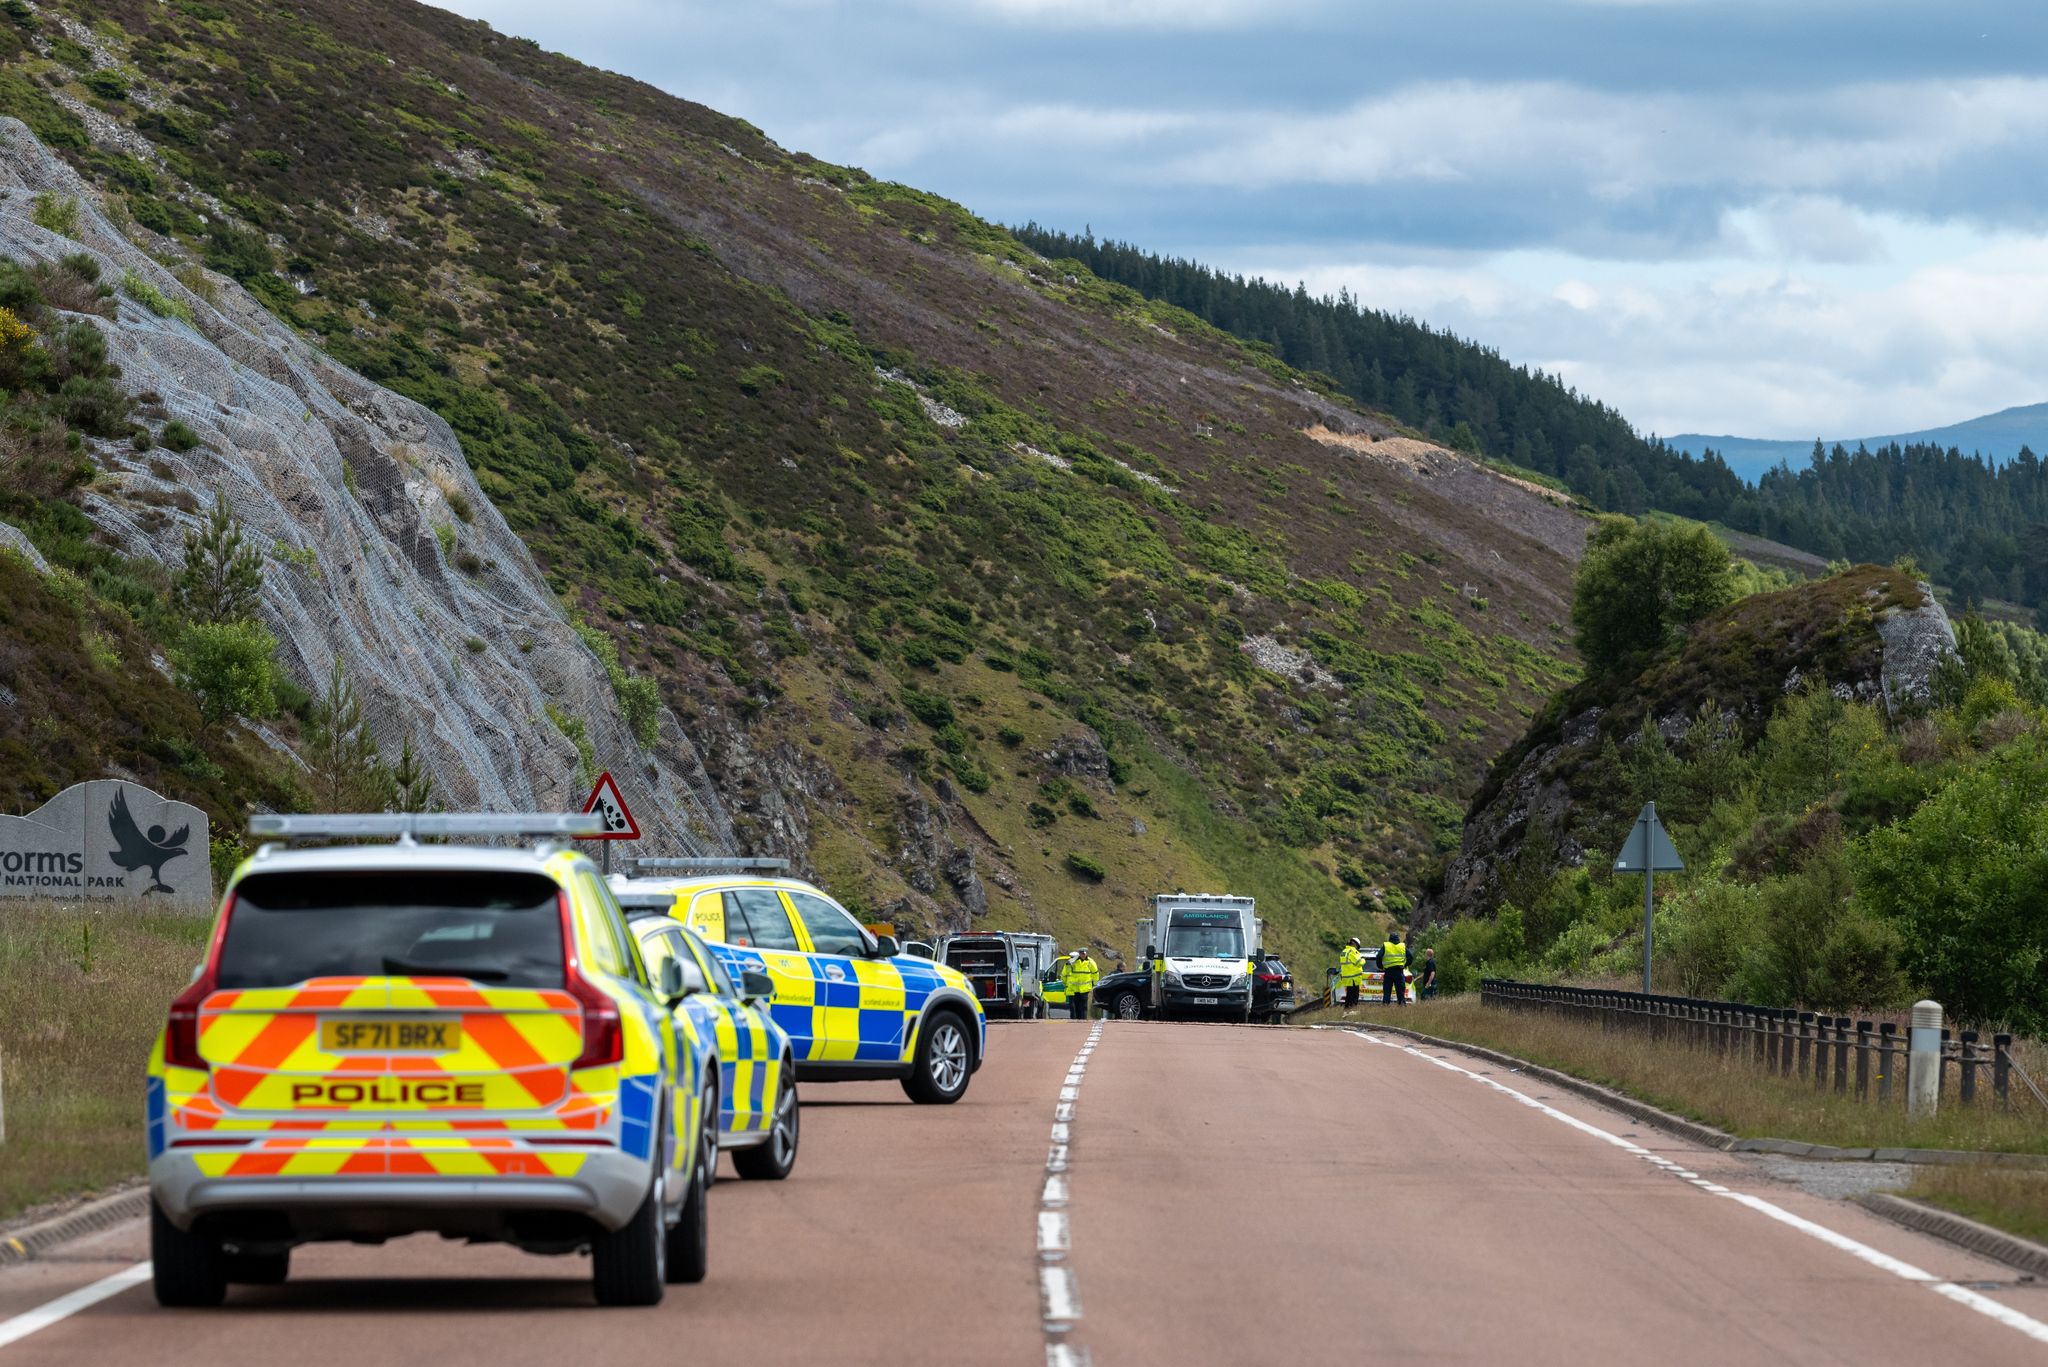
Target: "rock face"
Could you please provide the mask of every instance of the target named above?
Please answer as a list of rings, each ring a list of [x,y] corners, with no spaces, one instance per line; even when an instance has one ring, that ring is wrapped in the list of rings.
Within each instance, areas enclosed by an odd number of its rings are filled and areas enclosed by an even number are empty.
[[[1593,680],[1572,691],[1501,760],[1468,814],[1459,850],[1445,863],[1441,890],[1424,901],[1419,919],[1440,922],[1491,911],[1511,878],[1524,867],[1536,873],[1584,864],[1592,848],[1611,855],[1603,841],[1635,813],[1614,811],[1583,781],[1589,767],[1608,742],[1627,747],[1647,721],[1670,743],[1679,743],[1703,706],[1753,743],[1783,695],[1817,684],[1843,700],[1885,705],[1893,715],[1927,703],[1937,668],[1956,648],[1951,622],[1927,585],[1868,565],[1817,583],[1742,601],[1696,626],[1683,646],[1652,663],[1634,680]]]
[[[93,453],[103,473],[85,492],[80,505],[99,531],[126,554],[178,564],[185,535],[217,497],[226,499],[267,562],[261,615],[280,642],[280,664],[316,694],[338,659],[356,686],[387,760],[410,737],[450,810],[575,809],[586,795],[576,747],[548,712],[586,726],[594,763],[612,770],[646,834],[641,853],[730,850],[733,829],[690,740],[664,709],[655,746],[643,750],[627,725],[603,668],[577,636],[524,547],[480,491],[453,433],[437,416],[335,364],[271,317],[235,283],[209,275],[210,299],[192,291],[110,225],[97,195],[16,120],[0,120],[0,253],[27,263],[87,251],[111,282],[133,273],[191,316],[161,318],[122,294],[116,321],[94,320],[151,426],[176,418],[201,439],[188,453],[105,444]],[[41,192],[78,201],[76,236],[58,236],[31,221],[32,200]]]

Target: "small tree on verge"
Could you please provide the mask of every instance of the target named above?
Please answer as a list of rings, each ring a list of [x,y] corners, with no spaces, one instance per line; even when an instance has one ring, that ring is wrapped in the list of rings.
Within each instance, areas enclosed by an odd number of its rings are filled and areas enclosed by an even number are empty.
[[[273,655],[277,647],[274,637],[250,621],[198,623],[187,629],[173,653],[177,684],[195,697],[207,733],[238,716],[267,716],[275,707]]]
[[[391,810],[402,813],[423,813],[436,809],[435,786],[431,775],[421,763],[408,738],[404,741],[399,762],[391,771]]]
[[[223,492],[219,494],[203,528],[186,534],[184,563],[173,584],[174,607],[189,620],[196,623],[250,622],[256,615],[263,579],[263,560],[260,551],[245,544],[240,526]]]
[[[331,812],[387,810],[396,797],[393,773],[380,760],[377,744],[367,725],[361,703],[339,660],[334,663],[307,748],[308,786],[316,807]]]
[[[1590,671],[1605,672],[1668,644],[1683,628],[1732,600],[1731,563],[1727,548],[1705,527],[1606,518],[1592,532],[1577,575],[1572,613],[1578,647]]]

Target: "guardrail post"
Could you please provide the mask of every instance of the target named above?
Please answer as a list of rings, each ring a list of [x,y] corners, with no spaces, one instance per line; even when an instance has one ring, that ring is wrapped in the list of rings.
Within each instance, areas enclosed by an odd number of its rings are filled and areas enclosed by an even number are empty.
[[[1911,1017],[1907,1104],[1909,1116],[1915,1119],[1932,1118],[1937,1112],[1942,1064],[1942,1008],[1939,1003],[1924,1000],[1913,1005]]]
[[[1809,1075],[1812,1047],[1812,1031],[1815,1013],[1808,1011],[1800,1011],[1797,1016],[1797,1065],[1799,1077],[1803,1082]]]
[[[2009,1076],[2010,1070],[2010,1054],[2013,1038],[2010,1034],[1994,1034],[1993,1047],[1993,1088],[1999,1109],[2010,1110]]]
[[[1829,1035],[1833,1017],[1817,1014],[1814,1018],[1814,1082],[1816,1091],[1825,1091],[1828,1073]]]
[[[1879,1024],[1880,1045],[1879,1060],[1879,1085],[1878,1098],[1881,1103],[1888,1102],[1892,1094],[1894,1074],[1897,1065],[1895,1050],[1897,1026],[1892,1021]]]
[[[1849,1019],[1838,1015],[1835,1019],[1834,1090],[1837,1094],[1845,1094],[1847,1089],[1848,1037]]]
[[[1872,1022],[1860,1019],[1856,1025],[1856,1040],[1857,1054],[1855,1094],[1858,1101],[1867,1101],[1869,1097],[1870,1067],[1870,1056]]]
[[[1936,1088],[1937,1100],[1946,1095],[1946,1074],[1948,1062],[1954,1051],[1954,1042],[1951,1030],[1944,1027],[1940,1033],[1939,1063],[1936,1070]]]
[[[1977,1057],[1979,1032],[1971,1029],[1960,1033],[1961,1042],[1959,1099],[1962,1104],[1971,1105],[1975,1104],[1978,1061]]]

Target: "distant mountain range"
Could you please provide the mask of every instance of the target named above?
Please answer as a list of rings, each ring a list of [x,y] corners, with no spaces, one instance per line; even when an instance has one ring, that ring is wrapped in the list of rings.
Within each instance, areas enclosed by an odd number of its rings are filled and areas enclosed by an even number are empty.
[[[1860,443],[1874,450],[1887,444],[1932,444],[1984,455],[1998,464],[2013,458],[2023,445],[2031,447],[2036,454],[2048,454],[2048,402],[2004,410],[1948,426],[1903,434],[1839,439],[1840,444],[1853,451]],[[1672,448],[1698,455],[1709,448],[1719,453],[1738,475],[1752,483],[1764,472],[1782,462],[1796,471],[1804,466],[1812,451],[1813,440],[1777,440],[1695,434],[1683,434],[1665,439]],[[1838,439],[1823,438],[1824,444],[1832,449]]]

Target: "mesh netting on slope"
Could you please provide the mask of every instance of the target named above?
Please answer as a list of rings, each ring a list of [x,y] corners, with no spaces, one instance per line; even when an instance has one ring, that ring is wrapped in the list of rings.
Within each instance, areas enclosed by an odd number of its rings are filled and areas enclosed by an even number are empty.
[[[450,809],[580,808],[576,749],[547,716],[547,705],[586,722],[598,762],[616,775],[645,834],[638,853],[706,853],[733,849],[733,828],[694,747],[665,708],[656,747],[643,752],[627,728],[603,669],[574,633],[525,549],[479,489],[453,433],[437,416],[335,364],[276,321],[234,283],[215,276],[216,302],[196,296],[106,221],[96,194],[16,120],[0,119],[0,253],[27,263],[87,250],[112,282],[131,271],[191,310],[193,323],[158,317],[123,296],[117,321],[96,320],[131,393],[154,392],[203,442],[188,454],[105,445],[96,454],[105,475],[84,493],[83,510],[126,554],[179,563],[185,532],[204,515],[179,512],[166,496],[185,489],[207,506],[221,493],[267,558],[262,610],[288,672],[317,695],[338,658],[356,686],[386,758],[409,736]],[[34,196],[43,191],[79,200],[76,238],[48,233],[29,218]],[[484,568],[466,575],[448,564],[435,530],[448,527]],[[453,500],[465,500],[473,520],[457,519]]]

